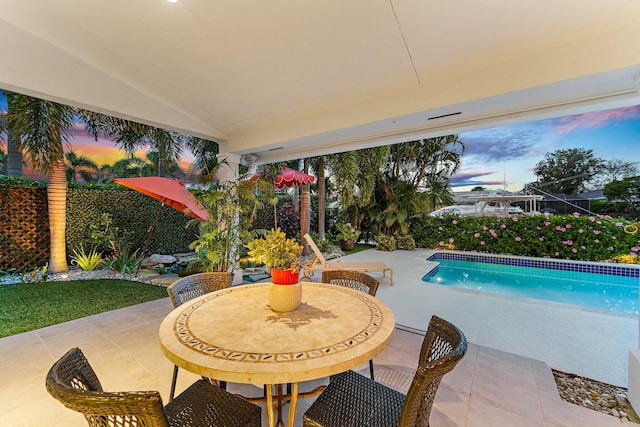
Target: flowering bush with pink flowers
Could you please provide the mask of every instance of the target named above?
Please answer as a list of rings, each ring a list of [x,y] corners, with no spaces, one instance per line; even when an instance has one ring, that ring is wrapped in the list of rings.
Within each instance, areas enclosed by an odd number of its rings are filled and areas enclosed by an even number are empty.
[[[340,240],[350,240],[357,241],[361,233],[362,232],[350,223],[344,224],[336,224],[336,231],[338,231],[337,238]]]
[[[489,216],[477,217],[462,217],[449,215],[437,217],[428,217],[412,218],[411,231],[419,247],[485,252],[492,253],[579,260],[627,262],[637,262],[640,251],[640,233],[634,234],[627,232],[632,229],[628,220],[603,216],[573,215],[542,216],[520,216],[498,217]]]

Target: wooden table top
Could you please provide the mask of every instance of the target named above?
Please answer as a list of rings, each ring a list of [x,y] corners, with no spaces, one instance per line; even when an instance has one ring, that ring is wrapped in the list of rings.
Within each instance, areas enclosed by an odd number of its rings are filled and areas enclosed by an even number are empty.
[[[346,371],[367,361],[382,352],[389,342],[395,325],[393,313],[383,302],[362,292],[335,285],[313,282],[302,282],[302,304],[297,310],[287,313],[273,312],[268,305],[269,282],[238,286],[211,293],[188,302],[172,311],[162,322],[159,333],[161,348],[166,357],[179,367],[204,376],[224,381],[244,383],[275,384],[298,382],[320,378]]]

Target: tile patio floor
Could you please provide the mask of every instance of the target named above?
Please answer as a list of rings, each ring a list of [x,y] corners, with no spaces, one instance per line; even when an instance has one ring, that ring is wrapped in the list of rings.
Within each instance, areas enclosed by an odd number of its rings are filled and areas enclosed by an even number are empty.
[[[58,357],[75,345],[81,348],[96,371],[106,390],[159,390],[166,401],[171,380],[172,366],[159,349],[157,334],[160,322],[171,309],[171,302],[167,298],[121,309],[10,337],[0,339],[0,399],[2,406],[0,413],[0,427],[47,426],[73,427],[87,425],[82,416],[67,409],[47,394],[44,384],[46,372]],[[431,418],[431,426],[495,427],[500,426],[595,426],[604,427],[630,424],[613,417],[563,402],[558,395],[550,369],[544,363],[488,348],[470,344],[468,353],[454,371],[445,377],[439,389]],[[397,329],[390,345],[374,362],[381,373],[387,365],[409,369],[415,366],[423,336],[415,333]],[[229,384],[230,391],[257,396],[261,394],[260,386]],[[182,389],[196,379],[196,375],[180,370],[178,388]],[[296,418],[296,425],[301,425],[301,415],[311,402],[302,398]],[[301,390],[311,388],[324,380],[301,384]],[[266,411],[263,407],[263,425],[267,425]],[[366,372],[367,364],[361,369]]]

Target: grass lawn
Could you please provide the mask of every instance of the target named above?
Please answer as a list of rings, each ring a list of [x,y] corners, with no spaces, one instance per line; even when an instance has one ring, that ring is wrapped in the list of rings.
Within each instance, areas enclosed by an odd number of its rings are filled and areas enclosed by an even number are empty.
[[[134,281],[111,279],[93,280],[55,281],[40,283],[23,283],[0,285],[0,338],[25,332],[99,313],[166,297],[168,295],[165,287]]]

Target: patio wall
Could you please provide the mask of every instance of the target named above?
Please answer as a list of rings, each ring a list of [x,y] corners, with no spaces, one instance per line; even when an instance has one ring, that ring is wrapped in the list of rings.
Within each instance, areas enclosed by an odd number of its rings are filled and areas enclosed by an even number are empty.
[[[398,325],[424,331],[431,315],[435,314],[451,321],[462,329],[470,342],[546,362],[551,368],[626,387],[628,380],[628,350],[638,348],[638,315],[618,314],[553,302],[481,293],[462,289],[454,289],[422,282],[421,278],[429,269],[426,258],[434,252],[428,250],[383,252],[373,249],[346,257],[348,261],[365,260],[382,260],[394,269],[394,287],[383,281],[376,295],[392,308]]]

